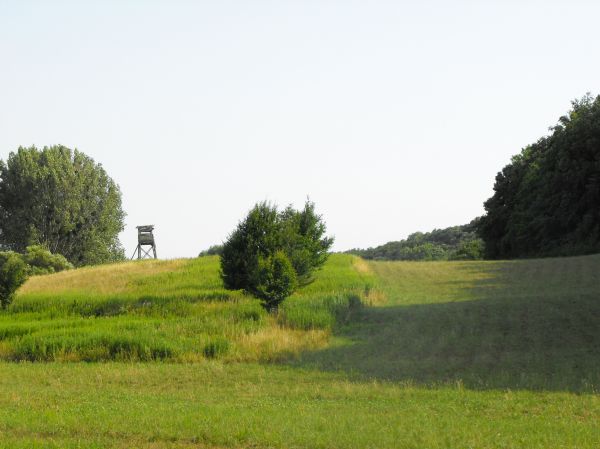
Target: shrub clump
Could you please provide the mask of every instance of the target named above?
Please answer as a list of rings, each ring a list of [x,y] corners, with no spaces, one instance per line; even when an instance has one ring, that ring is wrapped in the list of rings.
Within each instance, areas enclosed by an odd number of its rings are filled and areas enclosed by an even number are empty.
[[[242,289],[259,298],[268,311],[277,311],[279,304],[299,287],[311,283],[314,271],[323,265],[327,259],[329,250],[333,242],[333,238],[325,237],[326,227],[320,215],[315,214],[314,203],[307,201],[303,209],[299,211],[290,206],[279,212],[276,206],[264,202],[257,204],[231,234],[223,245],[221,257],[221,275],[226,289]]]
[[[290,260],[284,252],[280,250],[273,255],[265,257],[259,256],[256,270],[252,274],[250,290],[254,295],[264,300],[265,306],[269,311],[276,310],[279,304],[287,297],[292,294],[297,287],[298,283],[298,277]]]
[[[5,308],[11,303],[17,289],[25,282],[29,274],[29,270],[21,255],[17,253],[9,251],[10,252],[0,252],[0,307]]]
[[[26,253],[22,256],[25,262],[29,267],[30,275],[49,274],[65,270],[72,269],[73,265],[63,256],[59,254],[53,254],[42,246],[38,245],[34,245],[26,248]]]
[[[0,306],[5,309],[11,302],[18,288],[26,281],[29,276],[34,275],[53,273],[73,268],[73,265],[66,260],[62,255],[52,253],[41,246],[28,246],[24,255],[12,251],[0,252]]]

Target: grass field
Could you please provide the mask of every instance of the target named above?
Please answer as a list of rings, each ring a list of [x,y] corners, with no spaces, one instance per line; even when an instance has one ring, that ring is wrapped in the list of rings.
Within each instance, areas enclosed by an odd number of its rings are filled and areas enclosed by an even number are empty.
[[[154,448],[223,447],[332,448],[600,448],[600,256],[503,262],[366,262],[352,257],[335,255],[313,283],[288,300],[278,317],[267,316],[254,299],[223,290],[219,282],[216,259],[136,263],[87,269],[30,279],[8,311],[0,313],[0,416],[0,447],[13,448]]]
[[[380,281],[380,287],[389,299],[384,307],[363,308],[355,322],[340,331],[340,344],[306,357],[312,365],[321,369],[339,369],[369,378],[397,381],[407,380],[425,385],[453,382],[460,382],[472,389],[508,388],[515,389],[582,391],[595,392],[600,388],[600,256],[579,257],[501,262],[377,262],[370,265]]]

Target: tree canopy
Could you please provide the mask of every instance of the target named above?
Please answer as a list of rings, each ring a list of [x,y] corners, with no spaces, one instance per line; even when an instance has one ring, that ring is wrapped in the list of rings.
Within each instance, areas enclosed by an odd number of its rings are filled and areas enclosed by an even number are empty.
[[[15,152],[11,152],[6,162],[0,160],[0,242],[4,248],[22,252],[30,245],[41,245],[55,254],[62,254],[72,263],[77,266],[107,262],[121,259],[125,256],[117,235],[123,230],[124,213],[121,204],[121,193],[119,187],[108,175],[102,166],[81,152],[61,146],[51,146],[40,150],[35,147],[25,148],[21,147]]]
[[[484,203],[487,214],[481,220],[480,233],[485,242],[487,255],[492,258],[504,258],[571,255],[600,252],[600,96],[594,98],[587,94],[581,99],[572,102],[572,109],[560,119],[549,135],[526,147],[496,176],[493,196]]]

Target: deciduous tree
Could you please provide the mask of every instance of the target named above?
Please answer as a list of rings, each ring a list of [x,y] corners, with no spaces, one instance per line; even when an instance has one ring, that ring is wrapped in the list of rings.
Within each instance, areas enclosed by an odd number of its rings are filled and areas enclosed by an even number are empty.
[[[117,235],[123,228],[124,213],[121,204],[121,193],[118,186],[108,175],[102,166],[81,152],[61,146],[51,146],[40,150],[34,147],[21,148],[10,154],[6,162],[0,161],[0,241],[5,248],[21,252],[31,245],[41,245],[55,254],[62,254],[72,263],[77,266],[107,262],[122,259],[124,255]]]

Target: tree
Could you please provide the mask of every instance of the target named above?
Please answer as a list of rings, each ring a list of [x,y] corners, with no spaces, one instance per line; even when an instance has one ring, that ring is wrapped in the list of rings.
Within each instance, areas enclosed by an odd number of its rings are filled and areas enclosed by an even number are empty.
[[[326,227],[321,217],[315,213],[314,203],[307,201],[302,211],[297,211],[290,206],[279,213],[277,207],[264,202],[257,204],[230,235],[222,247],[221,262],[221,274],[225,287],[229,289],[242,289],[262,299],[264,307],[271,311],[277,310],[279,304],[299,286],[305,285],[312,281],[314,271],[325,263],[334,238],[324,237]]]
[[[0,161],[0,239],[3,246],[12,250],[22,252],[30,245],[41,245],[54,253],[62,254],[72,263],[77,266],[108,262],[123,259],[125,255],[117,236],[123,229],[124,214],[121,204],[121,193],[118,186],[107,174],[103,167],[81,152],[61,146],[51,146],[39,150],[34,147],[26,148],[20,147],[16,152],[11,152],[6,162]]]
[[[7,252],[0,252],[0,307],[5,308],[11,303],[17,289],[25,282],[28,276],[28,268],[21,255],[14,252],[9,251]]]

